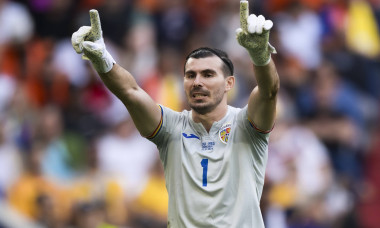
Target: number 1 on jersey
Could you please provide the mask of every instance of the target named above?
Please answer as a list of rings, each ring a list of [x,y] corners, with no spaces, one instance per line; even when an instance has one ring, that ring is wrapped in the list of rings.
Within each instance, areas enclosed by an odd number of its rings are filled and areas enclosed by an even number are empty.
[[[207,186],[207,177],[208,163],[208,159],[202,159],[201,164],[201,165],[203,168],[203,182],[202,180],[203,186]]]

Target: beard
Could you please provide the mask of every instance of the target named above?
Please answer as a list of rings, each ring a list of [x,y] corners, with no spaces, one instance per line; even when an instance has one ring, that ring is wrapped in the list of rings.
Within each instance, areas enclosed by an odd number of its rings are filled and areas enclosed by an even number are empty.
[[[223,89],[219,89],[214,95],[214,99],[210,102],[206,102],[208,103],[202,101],[198,102],[190,102],[190,98],[188,102],[191,109],[198,113],[202,115],[212,112],[221,102],[223,99],[224,95],[224,91]],[[197,89],[195,89],[189,94],[191,94],[194,92],[198,92]]]

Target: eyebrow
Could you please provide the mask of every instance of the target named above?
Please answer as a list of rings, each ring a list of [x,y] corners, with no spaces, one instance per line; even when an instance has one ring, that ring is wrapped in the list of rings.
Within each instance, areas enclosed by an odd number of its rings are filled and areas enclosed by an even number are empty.
[[[216,71],[211,69],[204,69],[206,70],[202,70],[201,73],[201,74],[210,73],[216,74]],[[195,73],[195,71],[191,70],[189,70],[185,72],[185,75]]]
[[[203,73],[211,73],[216,74],[216,71],[211,69],[206,69],[200,72]]]

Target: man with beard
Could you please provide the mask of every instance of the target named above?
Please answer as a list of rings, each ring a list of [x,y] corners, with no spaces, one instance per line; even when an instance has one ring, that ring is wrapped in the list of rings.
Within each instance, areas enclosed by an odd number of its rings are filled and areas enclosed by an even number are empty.
[[[161,105],[157,105],[146,92],[139,87],[131,74],[116,63],[106,50],[102,37],[99,17],[96,10],[90,11],[91,19],[91,27],[87,26],[81,27],[72,37],[73,48],[90,60],[105,84],[125,105],[140,133],[157,145],[165,173],[165,177],[169,198],[168,227],[264,227],[263,221],[259,205],[263,187],[267,153],[269,133],[274,124],[276,109],[277,92],[279,88],[279,78],[270,54],[276,51],[269,43],[269,31],[274,24],[262,16],[248,15],[248,1],[241,1],[240,6],[241,27],[237,31],[237,39],[240,45],[246,48],[253,62],[255,76],[258,84],[249,97],[248,105],[241,109],[229,106],[227,102],[227,94],[234,86],[235,81],[233,64],[224,51],[211,48],[200,48],[190,53],[186,59],[184,70],[184,89],[191,111],[176,112]]]

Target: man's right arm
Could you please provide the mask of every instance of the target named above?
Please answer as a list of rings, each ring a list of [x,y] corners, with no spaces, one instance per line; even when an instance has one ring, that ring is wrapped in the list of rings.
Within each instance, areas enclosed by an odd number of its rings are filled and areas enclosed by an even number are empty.
[[[141,135],[146,137],[151,135],[155,130],[159,124],[161,119],[161,109],[147,93],[140,87],[139,87],[134,78],[129,72],[117,64],[114,64],[112,68],[109,72],[105,73],[99,73],[102,80],[109,90],[114,94],[121,100],[128,110],[135,124]]]
[[[96,10],[90,10],[91,26],[83,26],[76,32],[72,36],[72,43],[73,47],[78,54],[83,54],[83,58],[90,60],[93,66],[100,76],[102,80],[111,92],[117,96],[124,104],[128,110],[140,134],[147,137],[153,134],[155,130],[159,125],[162,117],[160,108],[145,91],[138,86],[135,79],[127,70],[116,64],[114,60],[106,49],[102,35],[101,25],[99,15]]]

